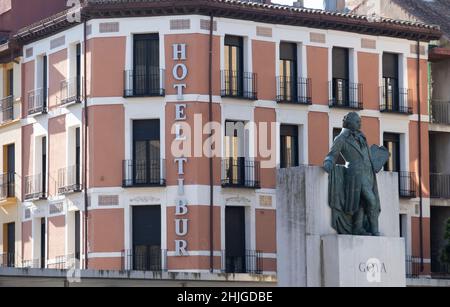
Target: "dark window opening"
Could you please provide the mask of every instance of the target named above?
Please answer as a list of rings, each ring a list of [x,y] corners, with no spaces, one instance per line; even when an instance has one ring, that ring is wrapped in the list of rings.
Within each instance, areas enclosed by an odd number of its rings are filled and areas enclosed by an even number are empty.
[[[162,71],[160,68],[159,34],[141,34],[139,35],[134,35],[133,60],[133,71],[125,71],[125,97],[140,96],[160,96],[164,95],[164,89],[162,85]]]
[[[41,189],[42,193],[42,197],[44,197],[46,194],[46,190],[47,170],[47,139],[48,138],[44,137],[42,139],[42,154],[41,158],[42,174],[42,185]]]
[[[388,133],[384,133],[384,145],[388,150],[390,154],[389,160],[387,162],[384,167],[385,172],[386,171],[393,172],[400,172],[401,168],[400,161],[400,135],[398,134]]]
[[[129,268],[139,271],[162,271],[162,265],[161,234],[161,206],[136,206],[132,208],[133,223],[132,227],[133,249],[130,254],[131,257],[128,257],[129,264]]]
[[[280,43],[280,59],[279,63],[280,75],[280,93],[284,98],[285,101],[297,101],[297,88],[298,84],[297,61],[297,45],[293,43]]]
[[[161,185],[165,184],[160,153],[160,119],[155,119],[153,120],[137,120],[133,121],[133,160],[127,161],[124,162],[124,186],[140,186]]]
[[[383,73],[382,96],[382,101],[383,107],[387,110],[395,111],[399,111],[399,63],[397,54],[387,53],[383,53]]]
[[[292,125],[282,125],[280,129],[280,151],[281,149],[280,156],[280,168],[284,168],[295,167],[299,166],[299,143],[298,126]]]
[[[332,51],[332,74],[333,78],[332,81],[332,97],[335,105],[339,106],[343,106],[349,104],[349,50],[345,48],[334,47]]]
[[[40,231],[41,229],[40,238],[40,268],[44,269],[46,264],[46,220],[45,218],[41,218],[41,224]]]

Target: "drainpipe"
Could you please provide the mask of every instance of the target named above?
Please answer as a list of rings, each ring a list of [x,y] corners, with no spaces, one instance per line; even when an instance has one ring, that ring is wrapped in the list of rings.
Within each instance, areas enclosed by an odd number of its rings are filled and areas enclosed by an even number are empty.
[[[83,171],[84,193],[84,268],[88,269],[88,212],[88,192],[87,177],[88,179],[87,170],[87,156],[88,152],[87,148],[88,144],[88,115],[87,92],[87,21],[85,18],[84,23],[84,44],[83,48],[84,58],[84,81],[83,79],[84,87],[84,144],[84,160]]]
[[[213,163],[212,150],[210,147],[209,168],[210,194],[210,230],[209,228],[210,236],[210,272],[213,273],[214,269],[214,219],[214,182]],[[213,46],[213,24],[214,18],[212,12],[210,15],[210,22],[209,45],[209,75],[208,79],[209,85],[209,102],[208,106],[209,116],[209,124],[211,125],[213,119],[212,102],[213,104],[212,81],[212,68]],[[212,138],[212,128],[210,134],[210,139]]]
[[[417,76],[416,78],[418,110],[418,150],[419,168],[418,173],[419,185],[419,194],[420,204],[419,202],[420,210],[419,230],[420,232],[419,236],[420,244],[420,272],[423,273],[424,271],[424,266],[423,233],[423,202],[422,179],[422,151],[421,122],[421,102],[420,79],[420,41],[418,38],[417,43]]]

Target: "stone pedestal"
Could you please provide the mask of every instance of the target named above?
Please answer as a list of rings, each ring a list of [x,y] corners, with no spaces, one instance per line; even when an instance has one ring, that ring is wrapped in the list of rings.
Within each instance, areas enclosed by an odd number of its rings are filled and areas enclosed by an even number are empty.
[[[300,167],[288,169],[282,169],[278,171],[277,180],[277,248],[278,280],[280,286],[293,286],[297,287],[334,285],[330,282],[326,283],[325,276],[332,276],[326,270],[337,270],[344,275],[346,270],[342,269],[339,262],[337,267],[331,263],[338,261],[324,257],[326,256],[337,256],[344,243],[341,239],[336,239],[336,249],[332,248],[333,244],[329,236],[339,237],[331,226],[331,210],[328,205],[328,176],[321,167]],[[398,179],[397,174],[393,173],[382,172],[377,176],[382,211],[379,222],[382,239],[387,239],[386,243],[372,243],[380,239],[369,237],[365,244],[369,246],[391,246],[392,242],[400,242],[399,233],[399,206]],[[404,248],[403,255],[396,256],[404,269]],[[385,260],[385,255],[375,254],[381,257]],[[361,252],[361,258],[367,256]],[[325,270],[325,262],[329,263]],[[324,251],[327,244],[328,252]],[[350,269],[349,274],[353,274]],[[359,266],[359,262],[355,265]]]
[[[323,285],[327,287],[406,287],[405,262],[405,246],[404,239],[400,238],[378,237],[369,237],[349,236],[331,235],[322,237],[323,251],[322,249],[323,272]]]

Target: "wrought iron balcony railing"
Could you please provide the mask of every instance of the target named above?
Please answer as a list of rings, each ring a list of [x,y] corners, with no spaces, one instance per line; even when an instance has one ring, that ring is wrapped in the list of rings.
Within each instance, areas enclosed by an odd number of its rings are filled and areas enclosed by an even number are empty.
[[[431,197],[433,198],[450,199],[450,174],[441,174],[431,173],[430,176],[430,183]]]
[[[302,104],[308,105],[312,103],[311,78],[303,78],[293,79],[290,77],[279,76],[281,77],[277,77],[277,102],[281,103],[285,103]]]
[[[420,272],[420,259],[421,258],[408,255],[407,254],[405,261],[405,266],[406,278],[419,278]]]
[[[390,113],[411,114],[413,113],[412,104],[412,98],[411,93],[412,93],[410,89],[400,88],[391,88],[384,86],[380,86],[380,98],[381,96],[380,111],[383,112]]]
[[[123,187],[137,187],[160,186],[165,186],[166,182],[165,173],[165,159],[150,159],[148,160],[127,160],[123,161]]]
[[[251,159],[242,157],[240,158],[227,158],[222,161],[222,187],[228,187],[245,188],[260,189],[260,163]]]
[[[401,198],[415,198],[416,196],[416,185],[414,177],[415,177],[415,173],[411,172],[405,172],[401,171],[403,172],[399,172],[399,194]]]
[[[244,255],[233,255],[225,250],[226,251],[222,251],[222,271],[225,273],[236,273],[259,274],[263,274],[263,261],[262,252],[258,251],[250,250],[246,250]]]
[[[450,102],[440,101],[434,100],[430,102],[430,109],[431,119],[432,123],[448,125],[450,125]]]
[[[41,88],[28,92],[28,114],[31,115],[41,113],[46,113],[47,111],[47,89]]]
[[[15,195],[15,173],[9,172],[11,173],[7,173],[0,175],[0,200],[2,200],[16,196]]]
[[[0,124],[2,124],[13,120],[17,118],[17,114],[15,114],[14,109],[14,98],[13,96],[9,96],[0,100]]]
[[[12,268],[16,267],[16,263],[15,254],[14,252],[9,252],[5,253],[0,253],[0,269],[1,267],[8,268]]]
[[[160,246],[137,246],[132,249],[122,251],[122,271],[149,271],[158,272],[167,271],[167,251],[160,248]]]
[[[128,70],[124,72],[124,97],[142,97],[161,96],[165,96],[165,70],[154,67],[146,68],[142,70]]]
[[[221,97],[232,97],[248,99],[253,100],[257,100],[257,77],[256,73],[253,73],[237,71],[224,70],[222,73],[222,78]]]
[[[25,200],[39,199],[43,199],[46,198],[46,195],[42,178],[42,174],[37,174],[39,175],[33,175],[25,177],[24,183],[25,185]]]
[[[81,103],[82,101],[82,93],[83,80],[84,79],[79,76],[62,81],[60,85],[60,101],[61,105],[69,104],[72,103]]]
[[[356,109],[360,110],[363,109],[363,85],[356,83],[352,83],[345,79],[340,79],[336,78],[329,82],[329,94],[330,92],[329,106],[333,108],[339,108]]]
[[[58,170],[58,174],[57,185],[58,194],[65,194],[74,192],[78,192],[82,190],[81,181],[81,171],[80,166],[72,166],[64,168]]]

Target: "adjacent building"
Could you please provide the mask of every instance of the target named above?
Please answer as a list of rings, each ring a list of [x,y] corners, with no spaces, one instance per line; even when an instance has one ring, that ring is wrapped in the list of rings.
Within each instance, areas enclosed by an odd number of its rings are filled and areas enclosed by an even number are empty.
[[[448,264],[441,263],[441,253],[447,243],[445,239],[445,230],[446,224],[450,217],[450,170],[448,160],[450,153],[450,88],[449,84],[450,68],[450,22],[448,17],[450,13],[450,7],[448,1],[443,0],[429,1],[391,0],[373,1],[358,1],[359,5],[354,8],[354,13],[391,18],[438,25],[444,34],[438,39],[432,41],[428,51],[429,55],[429,62],[428,66],[429,82],[428,88],[429,96],[428,106],[430,111],[429,140],[430,171],[431,221],[430,233],[431,255],[431,267],[435,275],[448,274],[450,270]],[[422,54],[428,50],[421,50]]]
[[[14,34],[23,27],[65,9],[66,1],[62,0],[38,0],[34,1],[6,0],[0,2],[0,160],[0,266],[14,266],[19,265],[22,258],[21,247],[22,230],[21,213],[21,194],[22,182],[21,137],[22,133],[21,129],[22,91],[22,47],[12,39]]]
[[[22,52],[21,66],[20,161],[18,197],[21,205],[17,220],[21,229],[20,267],[63,268],[74,262],[80,268],[103,270],[235,273],[275,275],[277,269],[275,169],[303,165],[321,165],[336,135],[340,132],[344,115],[351,111],[359,112],[369,144],[385,145],[392,153],[384,171],[399,173],[399,199],[392,202],[401,209],[399,235],[404,236],[411,264],[423,265],[417,274],[430,275],[430,265],[430,116],[428,110],[428,42],[439,39],[441,33],[437,27],[418,22],[404,22],[387,19],[373,20],[368,17],[252,2],[211,0],[166,1],[88,1],[82,6],[19,30],[14,37]],[[215,140],[212,158],[208,145],[211,140]]]

